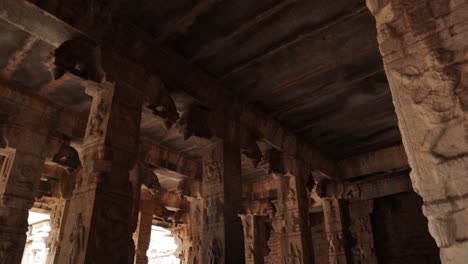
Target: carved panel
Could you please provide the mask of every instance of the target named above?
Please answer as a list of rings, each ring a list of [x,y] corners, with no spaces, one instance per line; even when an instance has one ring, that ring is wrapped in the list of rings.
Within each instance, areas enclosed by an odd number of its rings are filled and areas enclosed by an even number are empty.
[[[2,183],[6,182],[10,173],[14,159],[16,150],[12,149],[0,149],[0,183]]]

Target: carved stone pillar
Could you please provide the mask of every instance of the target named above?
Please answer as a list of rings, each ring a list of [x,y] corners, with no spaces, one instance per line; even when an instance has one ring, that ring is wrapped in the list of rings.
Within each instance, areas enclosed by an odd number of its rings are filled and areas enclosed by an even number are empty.
[[[190,249],[192,245],[190,238],[190,232],[188,224],[184,223],[180,224],[176,224],[178,225],[172,229],[172,233],[174,237],[175,242],[178,247],[175,253],[176,257],[178,257],[180,261],[181,264],[187,264],[189,260],[190,254]]]
[[[272,221],[273,232],[270,239],[274,238],[276,232],[280,232],[281,258],[284,263],[313,263],[313,255],[310,228],[308,219],[309,201],[304,177],[310,172],[307,166],[292,157],[286,157],[282,156],[278,159],[276,154],[270,153],[264,156],[270,161],[264,160],[264,166],[267,164],[266,168],[271,170],[273,177],[277,180],[278,190],[278,213]],[[274,164],[275,160],[282,165]]]
[[[140,200],[140,209],[138,215],[138,223],[136,231],[134,234],[135,246],[135,264],[147,264],[148,262],[147,252],[148,250],[151,238],[151,231],[153,215],[154,207],[154,202],[151,200]]]
[[[0,84],[0,263],[7,263],[16,264],[21,262],[26,239],[28,212],[33,204],[43,168],[45,159],[45,147],[47,143],[49,131],[52,126],[51,122],[54,118],[55,113],[49,105],[42,102],[38,104],[31,96],[25,95]]]
[[[218,123],[219,127],[217,131],[218,137],[223,139],[204,150],[203,158],[203,196],[205,212],[204,228],[202,244],[203,244],[203,260],[199,263],[204,263],[213,264],[217,263],[236,264],[241,264],[245,262],[244,255],[244,248],[242,224],[238,215],[241,210],[242,204],[241,197],[242,193],[241,166],[239,134],[239,117],[235,115],[235,110],[224,115],[221,113],[216,113],[219,118]]]
[[[429,230],[440,249],[442,263],[464,263],[468,257],[468,233],[466,228],[468,220],[468,178],[465,173],[468,162],[468,107],[468,77],[467,73],[468,43],[468,29],[467,22],[468,2],[456,0],[417,0],[411,1],[397,0],[393,1],[367,0],[367,6],[376,19],[379,44],[399,121],[400,129],[412,172],[411,177],[414,189],[424,200],[423,212],[428,219]]]
[[[372,264],[378,264],[377,259],[375,254],[373,233],[372,228],[370,215],[373,210],[373,200],[363,200],[361,201],[350,201],[349,206],[350,222],[349,227],[350,235],[355,239],[356,243],[351,250],[352,257],[353,263]]]
[[[202,256],[202,238],[203,234],[204,224],[205,216],[204,218],[203,200],[195,198],[189,198],[190,202],[190,209],[189,228],[191,245],[188,250],[188,257],[187,264],[201,264]]]
[[[70,205],[70,211],[64,233],[64,241],[59,259],[60,263],[127,263],[133,254],[132,249],[132,221],[131,214],[133,197],[131,185],[129,181],[129,172],[133,167],[137,156],[142,100],[138,90],[126,86],[122,81],[116,85],[108,83],[99,84],[87,82],[87,93],[93,97],[90,115],[83,145],[83,166],[81,177],[77,182]]]
[[[328,251],[330,263],[339,264],[343,264],[350,263],[348,259],[346,247],[346,240],[345,235],[343,214],[342,209],[342,205],[340,200],[335,198],[324,198],[323,200],[324,222],[326,234],[326,238],[329,246]]]
[[[69,204],[70,200],[59,198],[53,206],[50,214],[51,230],[49,237],[49,252],[47,258],[47,264],[52,264],[59,263],[58,260],[60,253],[61,249],[61,245],[63,238],[63,233],[68,214]]]
[[[244,237],[245,259],[245,264],[264,264],[264,248],[266,247],[264,239],[266,235],[264,230],[263,230],[266,223],[263,216],[259,216],[250,214],[240,214],[244,230]]]

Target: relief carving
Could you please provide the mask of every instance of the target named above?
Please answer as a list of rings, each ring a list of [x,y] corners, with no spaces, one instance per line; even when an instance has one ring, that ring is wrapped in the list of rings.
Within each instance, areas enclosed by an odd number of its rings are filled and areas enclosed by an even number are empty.
[[[218,223],[222,221],[223,215],[223,203],[220,197],[218,196],[212,196],[205,201],[207,202],[206,209],[206,223],[209,224],[213,224]]]
[[[208,251],[208,264],[221,264],[222,250],[222,245],[220,241],[218,239],[214,238],[213,238],[210,243]]]
[[[293,245],[293,243],[290,243],[288,254],[288,255],[285,259],[284,263],[287,264],[302,264],[301,255],[302,254],[301,251],[297,245]]]
[[[118,260],[121,259],[121,253],[118,247],[124,247],[128,246],[125,240],[127,232],[127,220],[130,216],[130,211],[126,212],[118,203],[111,203],[104,212],[104,210],[99,211],[97,217],[96,215],[95,240],[96,248],[101,252],[105,252],[105,255],[113,257],[107,260],[111,263],[118,263]],[[99,257],[99,254],[95,255]]]
[[[223,163],[219,161],[211,160],[207,160],[209,161],[203,161],[204,169],[204,170],[206,177],[207,182],[216,182],[214,181],[222,182],[222,175]]]
[[[343,251],[344,247],[343,242],[344,244],[344,240],[343,233],[339,232],[334,232],[336,233],[328,233],[327,235],[327,239],[329,246],[329,250],[328,250],[330,255],[335,255]]]
[[[426,61],[427,69],[423,70],[414,66],[410,66],[403,69],[392,71],[393,75],[405,88],[409,92],[413,102],[413,106],[427,126],[428,130],[424,138],[423,148],[427,158],[433,160],[444,162],[443,161],[465,157],[468,153],[468,145],[464,138],[465,132],[465,122],[463,107],[460,103],[467,92],[464,86],[460,85],[461,77],[461,73],[457,66],[453,65],[454,61],[454,52],[443,49],[433,49],[426,57]],[[454,140],[462,143],[456,145],[448,144]]]
[[[104,120],[109,108],[108,104],[106,104],[105,99],[101,97],[95,109],[92,109],[91,116],[87,127],[89,136],[103,136],[105,128]]]
[[[78,258],[78,256],[84,247],[85,235],[85,227],[83,223],[82,214],[78,213],[77,217],[75,220],[72,232],[70,234],[69,240],[71,244],[71,252],[69,258],[69,264],[75,264]]]

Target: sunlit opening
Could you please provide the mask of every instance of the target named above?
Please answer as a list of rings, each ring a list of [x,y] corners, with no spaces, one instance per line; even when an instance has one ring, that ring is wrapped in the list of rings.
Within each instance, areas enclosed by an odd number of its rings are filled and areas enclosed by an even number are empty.
[[[148,264],[179,264],[180,261],[175,255],[177,248],[177,246],[171,233],[171,231],[161,227],[152,225],[151,239],[149,248],[147,252],[148,260]]]
[[[48,241],[49,235],[51,230],[50,223],[50,216],[49,214],[33,212],[29,211],[27,239],[26,243],[21,264],[42,264],[46,263],[48,252],[49,254]]]

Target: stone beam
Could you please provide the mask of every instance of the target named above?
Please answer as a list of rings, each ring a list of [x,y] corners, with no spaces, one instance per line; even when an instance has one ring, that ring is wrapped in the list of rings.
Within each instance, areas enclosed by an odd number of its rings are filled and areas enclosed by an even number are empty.
[[[399,171],[386,175],[376,175],[367,177],[361,180],[350,182],[351,181],[339,182],[320,182],[317,187],[317,191],[322,198],[331,198],[351,200],[368,200],[396,194],[404,192],[414,191],[413,190],[408,170],[402,170],[404,171]]]
[[[52,112],[57,114],[53,123],[50,124],[54,127],[50,127],[51,131],[62,133],[69,136],[82,137],[85,129],[85,124],[83,121],[83,114],[75,112],[75,111],[59,106],[44,98],[39,96],[18,90],[6,84],[0,83],[0,113],[9,114],[19,111],[20,108],[24,106],[30,106],[35,108],[36,110],[47,109],[47,111]]]
[[[185,14],[181,17],[176,19],[176,21],[171,21],[165,26],[157,39],[157,43],[162,43],[169,37],[174,34],[182,30],[195,21],[197,17],[201,15],[212,7],[214,1],[208,0],[203,0],[198,3],[191,9]]]
[[[112,29],[106,33],[103,52],[103,64],[114,65],[122,65],[118,69],[114,67],[104,67],[115,69],[116,72],[106,72],[108,76],[118,78],[123,75],[130,85],[136,87],[143,85],[147,71],[159,75],[169,86],[181,89],[208,107],[215,109],[229,105],[234,105],[237,99],[220,86],[215,80],[173,52],[161,48],[154,39],[140,29],[125,22],[114,20]],[[91,28],[85,28],[81,31],[73,28],[80,25],[70,25],[60,20],[66,18],[70,21],[82,21],[77,17],[73,17],[73,13],[51,15],[38,7],[26,1],[2,0],[0,4],[0,17],[10,23],[38,38],[56,47],[70,38],[81,35],[96,35]],[[328,176],[335,176],[335,165],[333,161],[320,153],[312,146],[299,140],[294,134],[264,114],[258,111],[252,105],[244,105],[241,109],[241,121],[245,126],[258,131],[261,136],[276,146],[280,147],[285,154],[296,156]],[[125,50],[126,57],[114,54],[112,50]],[[146,50],[151,50],[151,54],[141,52]]]
[[[201,164],[194,160],[179,152],[156,144],[147,139],[141,139],[140,148],[140,152],[142,152],[142,162],[155,168],[159,167],[168,169],[189,177],[190,178],[201,177],[202,169]]]
[[[402,168],[408,166],[408,160],[403,145],[398,145],[368,153],[363,154],[348,158],[337,162],[338,174],[342,180],[382,172],[386,172]]]

